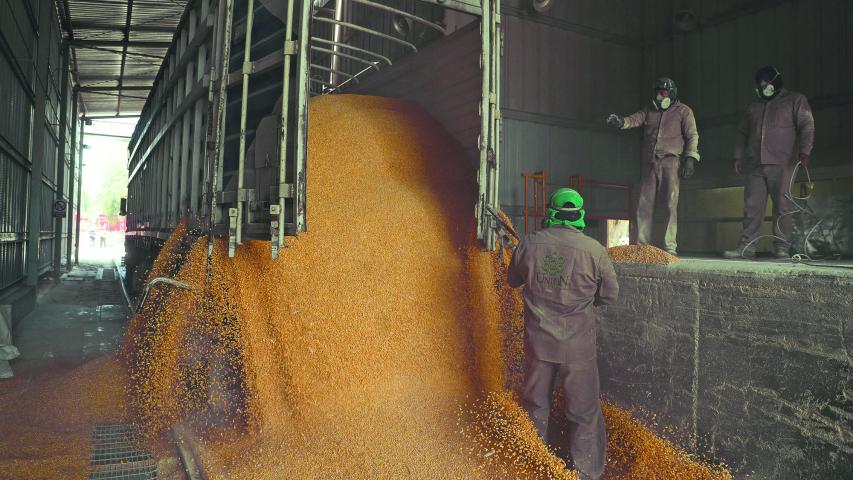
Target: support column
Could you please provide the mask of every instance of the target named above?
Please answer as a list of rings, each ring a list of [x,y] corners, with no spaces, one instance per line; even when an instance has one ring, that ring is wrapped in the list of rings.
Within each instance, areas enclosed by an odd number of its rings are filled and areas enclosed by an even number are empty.
[[[85,123],[80,121],[80,139],[78,147],[78,156],[79,170],[77,190],[77,200],[76,204],[78,209],[78,217],[76,222],[75,247],[75,257],[74,264],[79,265],[80,230],[82,210],[82,185],[84,161],[85,137]]]
[[[65,193],[65,177],[68,125],[68,80],[70,44],[63,42],[61,50],[62,62],[62,67],[60,71],[60,108],[59,145],[56,166],[56,193],[55,200],[62,200]],[[53,279],[59,281],[62,274],[62,234],[65,218],[54,218]],[[66,208],[66,215],[70,215],[70,209]]]
[[[71,152],[71,162],[69,176],[69,204],[67,224],[67,228],[69,236],[66,246],[66,271],[72,271],[72,263],[73,243],[76,243],[79,236],[79,227],[73,236],[75,222],[79,223],[79,217],[80,207],[79,200],[75,201],[75,191],[79,191],[79,188],[75,190],[75,181],[78,174],[77,169],[77,159],[79,158],[77,154],[77,126],[79,122],[78,117],[78,90],[74,87],[72,95]]]
[[[52,1],[42,0],[38,3],[38,35],[37,50],[35,62],[35,105],[32,126],[31,144],[32,146],[30,159],[32,163],[30,190],[28,209],[28,235],[26,253],[26,269],[27,273],[26,286],[36,286],[39,278],[39,257],[40,237],[42,226],[42,197],[43,189],[44,147],[46,130],[45,123],[45,111],[46,105],[50,43],[51,39],[49,35],[51,31],[50,25],[53,6]]]

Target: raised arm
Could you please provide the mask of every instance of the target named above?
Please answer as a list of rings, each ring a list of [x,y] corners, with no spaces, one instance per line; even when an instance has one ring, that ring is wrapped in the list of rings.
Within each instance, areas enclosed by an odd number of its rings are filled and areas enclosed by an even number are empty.
[[[635,128],[644,125],[647,115],[647,109],[642,109],[628,116],[623,118],[623,123],[621,128],[626,129]]]

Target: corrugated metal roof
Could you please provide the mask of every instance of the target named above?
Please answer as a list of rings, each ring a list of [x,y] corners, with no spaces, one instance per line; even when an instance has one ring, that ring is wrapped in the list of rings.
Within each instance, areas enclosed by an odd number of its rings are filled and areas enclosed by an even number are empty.
[[[65,37],[71,44],[75,82],[79,88],[83,111],[87,116],[128,115],[136,114],[141,111],[186,6],[188,0],[55,0],[62,23]]]

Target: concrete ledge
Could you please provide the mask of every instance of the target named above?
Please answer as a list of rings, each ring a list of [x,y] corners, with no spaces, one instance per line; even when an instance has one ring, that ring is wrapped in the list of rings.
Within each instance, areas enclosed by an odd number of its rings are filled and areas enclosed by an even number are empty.
[[[692,438],[679,442],[730,464],[741,478],[749,473],[751,479],[830,479],[853,478],[853,284],[853,270],[767,262],[708,260],[686,260],[669,266],[617,265],[621,290],[618,304],[602,309],[600,356],[602,390],[610,399],[623,406],[644,408],[656,414],[660,427],[672,427]]]

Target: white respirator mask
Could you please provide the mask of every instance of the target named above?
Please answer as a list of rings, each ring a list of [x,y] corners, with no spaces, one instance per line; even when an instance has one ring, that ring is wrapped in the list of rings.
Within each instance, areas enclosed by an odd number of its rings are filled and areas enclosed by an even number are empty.
[[[773,83],[779,76],[778,70],[772,79],[771,79],[763,85],[759,85],[755,90],[756,94],[761,98],[768,99],[774,96],[776,89]]]
[[[659,106],[661,110],[667,110],[670,106],[672,102],[671,98],[662,96],[661,95],[657,95],[656,97],[656,101]]]

